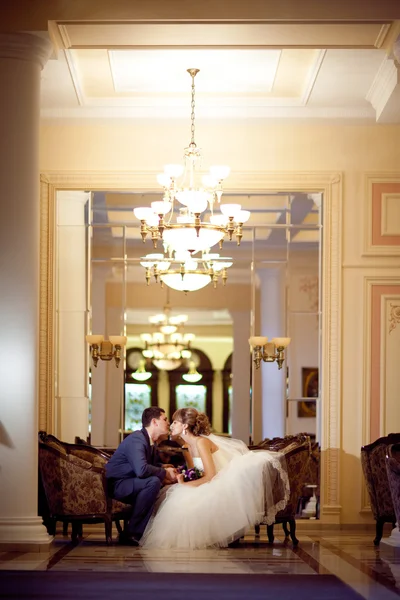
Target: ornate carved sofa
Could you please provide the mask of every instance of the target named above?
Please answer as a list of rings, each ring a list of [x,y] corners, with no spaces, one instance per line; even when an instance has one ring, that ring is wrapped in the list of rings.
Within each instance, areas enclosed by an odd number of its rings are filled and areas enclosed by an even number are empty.
[[[370,499],[372,512],[376,523],[376,535],[374,541],[374,545],[379,545],[383,532],[384,523],[388,522],[392,523],[394,528],[396,519],[388,478],[386,464],[386,456],[388,445],[400,443],[400,434],[396,433],[392,433],[385,437],[382,437],[370,444],[366,445],[361,448],[361,462],[366,484]]]
[[[388,479],[397,525],[400,526],[400,442],[395,444],[392,444],[387,447],[386,460],[386,466]]]
[[[82,533],[82,523],[104,522],[106,539],[108,545],[112,540],[112,521],[116,523],[119,533],[122,529],[120,523],[128,519],[132,509],[130,505],[124,504],[111,498],[107,492],[107,484],[104,467],[109,457],[103,453],[90,446],[85,446],[64,443],[53,436],[40,432],[39,437],[39,465],[40,483],[39,490],[43,495],[39,504],[44,522],[50,534],[55,534],[55,521],[72,522],[72,539],[75,540]]]

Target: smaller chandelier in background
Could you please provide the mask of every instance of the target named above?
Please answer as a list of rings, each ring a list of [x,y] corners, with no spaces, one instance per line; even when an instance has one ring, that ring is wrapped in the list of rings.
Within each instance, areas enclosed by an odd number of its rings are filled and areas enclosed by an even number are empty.
[[[93,366],[97,368],[98,360],[100,359],[104,361],[111,361],[113,358],[118,368],[122,357],[121,354],[122,349],[126,344],[127,340],[127,336],[109,336],[109,340],[104,340],[104,335],[86,335],[86,341],[89,343]]]
[[[152,374],[145,369],[145,360],[143,359],[139,361],[139,365],[137,369],[131,374],[132,378],[138,381],[142,382],[146,381],[152,377]]]
[[[141,338],[145,343],[145,347],[142,353],[144,357],[152,361],[155,366],[162,370],[172,370],[178,367],[184,359],[191,359],[191,353],[190,346],[196,335],[184,332],[184,324],[188,321],[188,316],[182,314],[174,316],[170,316],[171,308],[169,301],[169,297],[167,294],[167,304],[164,306],[163,313],[149,317],[149,321],[155,329],[153,332],[141,334]]]
[[[182,374],[182,377],[186,382],[191,383],[196,383],[202,379],[203,375],[199,373],[196,369],[194,361],[190,361],[189,365],[189,369],[187,373]]]
[[[274,338],[268,342],[268,337],[260,336],[253,336],[248,339],[253,352],[253,358],[256,368],[259,369],[261,362],[272,362],[276,361],[279,369],[281,369],[285,358],[285,354],[284,352],[291,340],[291,338]]]
[[[226,235],[231,241],[234,235],[239,246],[242,238],[242,226],[250,218],[250,211],[242,210],[240,204],[220,204],[220,213],[214,215],[214,203],[220,202],[223,191],[222,184],[230,172],[230,167],[223,165],[211,167],[209,174],[205,175],[198,181],[200,164],[202,159],[201,152],[195,142],[195,86],[194,79],[199,69],[187,69],[192,79],[191,110],[191,141],[184,151],[184,165],[169,164],[164,167],[164,172],[157,176],[157,180],[163,189],[163,201],[152,202],[151,207],[139,207],[134,209],[134,214],[141,223],[141,235],[143,242],[150,236],[155,249],[158,241],[162,241],[167,251],[187,251],[191,253],[208,250],[219,242],[220,248]],[[176,222],[172,222],[175,199],[180,205],[179,212],[176,216]],[[210,214],[207,221],[202,219],[202,215],[209,208]]]

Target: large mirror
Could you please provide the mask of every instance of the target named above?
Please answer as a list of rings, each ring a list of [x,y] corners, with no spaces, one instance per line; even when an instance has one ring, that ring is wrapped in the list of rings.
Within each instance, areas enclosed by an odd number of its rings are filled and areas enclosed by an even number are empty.
[[[170,414],[177,407],[190,404],[208,412],[215,432],[244,438],[246,442],[257,443],[262,439],[305,432],[318,439],[319,434],[320,344],[321,320],[320,315],[321,216],[322,194],[284,193],[224,195],[223,202],[239,203],[252,214],[244,228],[240,246],[234,241],[224,241],[222,254],[232,259],[225,287],[219,280],[215,290],[212,283],[201,290],[185,294],[154,281],[146,282],[143,256],[152,252],[162,252],[162,248],[154,249],[151,240],[142,241],[139,221],[134,217],[133,209],[160,199],[158,194],[107,191],[90,193],[86,211],[88,294],[88,332],[110,335],[127,335],[125,358],[118,370],[113,362],[100,361],[96,369],[89,361],[88,372],[90,402],[88,431],[89,439],[96,445],[115,446],[130,431],[140,426],[140,413],[148,404],[159,404]],[[251,334],[273,337],[286,336],[292,338],[282,368],[275,363],[262,363],[259,369],[255,368],[247,341]],[[161,327],[183,315],[186,321],[178,326],[178,332],[192,339],[183,349],[183,356],[171,357],[156,355],[159,346],[149,343]]]

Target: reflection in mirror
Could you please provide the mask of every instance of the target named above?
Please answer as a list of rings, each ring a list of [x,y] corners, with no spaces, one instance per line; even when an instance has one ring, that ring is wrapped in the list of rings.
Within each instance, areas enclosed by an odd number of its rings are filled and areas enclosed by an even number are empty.
[[[202,408],[209,414],[215,432],[238,437],[249,443],[305,432],[314,440],[319,440],[320,396],[320,335],[321,330],[320,287],[322,200],[320,193],[278,193],[224,195],[223,202],[240,204],[251,211],[250,220],[244,225],[241,245],[225,240],[221,254],[232,260],[225,287],[219,279],[214,290],[212,283],[198,291],[186,293],[156,283],[153,276],[147,285],[143,256],[152,253],[163,253],[163,247],[153,248],[151,240],[142,241],[139,224],[132,209],[161,199],[157,193],[92,192],[91,207],[87,214],[89,293],[89,321],[86,333],[128,336],[124,369],[118,370],[110,362],[91,369],[91,441],[94,445],[115,447],[127,432],[140,426],[139,413],[146,402],[158,403],[171,418],[174,408],[184,403]],[[155,348],[142,334],[154,334],[157,327],[148,320],[157,315],[165,315],[166,306],[169,318],[185,315],[184,331],[194,335],[186,356],[168,353],[151,355]],[[248,337],[254,336],[291,337],[281,370],[275,362],[261,362],[260,369],[256,368],[249,351]],[[137,382],[131,377],[144,359],[144,369],[153,375],[147,381]],[[198,382],[188,382],[182,377],[192,368],[202,376]],[[171,341],[167,334],[163,334],[165,343]]]
[[[254,334],[272,338],[284,336],[292,339],[286,351],[286,359],[281,370],[273,363],[262,364],[260,370],[255,370],[254,391],[253,435],[255,440],[305,432],[315,439],[317,432],[317,405],[319,401],[320,343],[319,273],[321,260],[321,194],[291,193],[268,198],[267,218],[254,229]]]
[[[317,410],[320,373],[319,361],[320,321],[319,304],[321,229],[321,194],[287,193],[224,196],[225,202],[238,203],[251,211],[250,221],[243,227],[243,237],[239,247],[233,242],[225,242],[222,252],[232,258],[233,266],[229,269],[227,285],[213,289],[211,284],[202,290],[185,294],[155,283],[146,284],[143,256],[152,252],[163,253],[163,248],[152,248],[150,239],[143,245],[139,224],[133,214],[133,208],[161,199],[159,195],[112,192],[93,192],[88,222],[90,233],[90,331],[95,333],[128,335],[127,350],[144,344],[141,336],[149,331],[149,318],[164,311],[166,304],[170,305],[171,316],[186,314],[188,318],[186,325],[195,334],[195,346],[209,357],[214,374],[213,423],[216,432],[230,433],[235,419],[235,383],[232,377],[232,360],[230,361],[229,386],[225,384],[227,376],[226,362],[233,350],[235,320],[245,320],[249,334],[264,335],[270,338],[286,336],[292,338],[282,370],[275,364],[262,364],[259,371],[251,367],[253,382],[252,401],[247,414],[244,410],[239,418],[252,417],[248,427],[252,441],[305,431],[313,436],[317,435]],[[97,369],[92,374],[92,396],[104,398],[100,404],[105,406],[100,415],[102,443],[118,441],[126,427],[123,408],[116,412],[117,399],[124,390],[118,374],[107,363],[102,373]],[[169,411],[171,400],[167,391],[171,371],[165,360],[173,357],[159,355],[165,362],[160,370],[158,402]],[[92,439],[96,438],[96,410],[92,409]],[[183,359],[185,368],[189,368],[189,356]],[[148,366],[150,356],[144,357]]]

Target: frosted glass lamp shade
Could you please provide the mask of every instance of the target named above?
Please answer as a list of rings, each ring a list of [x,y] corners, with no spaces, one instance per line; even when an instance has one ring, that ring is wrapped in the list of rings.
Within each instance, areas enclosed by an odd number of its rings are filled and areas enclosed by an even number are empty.
[[[268,337],[260,336],[253,336],[249,338],[249,344],[254,347],[257,346],[264,346],[268,341]]]
[[[210,275],[198,273],[200,274],[185,274],[183,277],[179,274],[166,274],[161,276],[161,280],[168,286],[178,291],[182,291],[187,292],[200,290],[201,289],[210,283],[211,279]]]
[[[248,221],[250,217],[251,214],[250,211],[244,210],[239,210],[235,215],[235,221],[238,223],[242,223],[242,224]]]
[[[173,370],[177,368],[181,365],[181,360],[165,359],[159,359],[157,360],[153,360],[153,364],[160,370],[163,370],[168,371]]]
[[[221,213],[227,217],[231,217],[235,218],[237,214],[241,211],[241,205],[239,204],[221,204],[220,207]]]
[[[193,361],[191,361],[189,365],[189,369],[188,373],[182,375],[182,377],[186,382],[191,383],[196,383],[201,380],[203,376],[196,370],[195,365]]]
[[[132,373],[132,378],[134,378],[136,380],[141,382],[146,381],[150,378],[151,378],[152,374],[151,373],[146,371],[145,372],[141,372],[135,371],[137,372]]]
[[[277,347],[279,347],[286,348],[289,344],[291,340],[291,338],[277,337],[278,338],[274,338],[270,341]]]
[[[109,336],[109,341],[114,345],[125,346],[127,342],[127,337],[125,336]]]
[[[174,229],[165,231],[163,237],[166,244],[169,248],[178,252],[191,250],[192,252],[203,251],[217,244],[224,236],[224,232],[211,230],[201,229],[198,236],[194,228],[183,228],[181,229]]]
[[[86,341],[91,345],[97,345],[101,344],[104,340],[104,336],[102,335],[86,335]]]
[[[196,372],[197,373],[187,373],[182,375],[182,377],[186,382],[191,383],[196,383],[202,379],[202,375],[200,373]]]
[[[134,215],[137,219],[143,221],[141,220],[147,221],[147,219],[152,217],[154,213],[150,207],[138,207],[134,209]]]
[[[172,207],[172,203],[171,202],[163,201],[155,201],[151,203],[151,210],[158,215],[164,215],[170,212],[170,211]]]
[[[160,327],[160,331],[164,334],[169,335],[175,333],[177,329],[177,326],[169,324],[167,325],[163,325]]]

